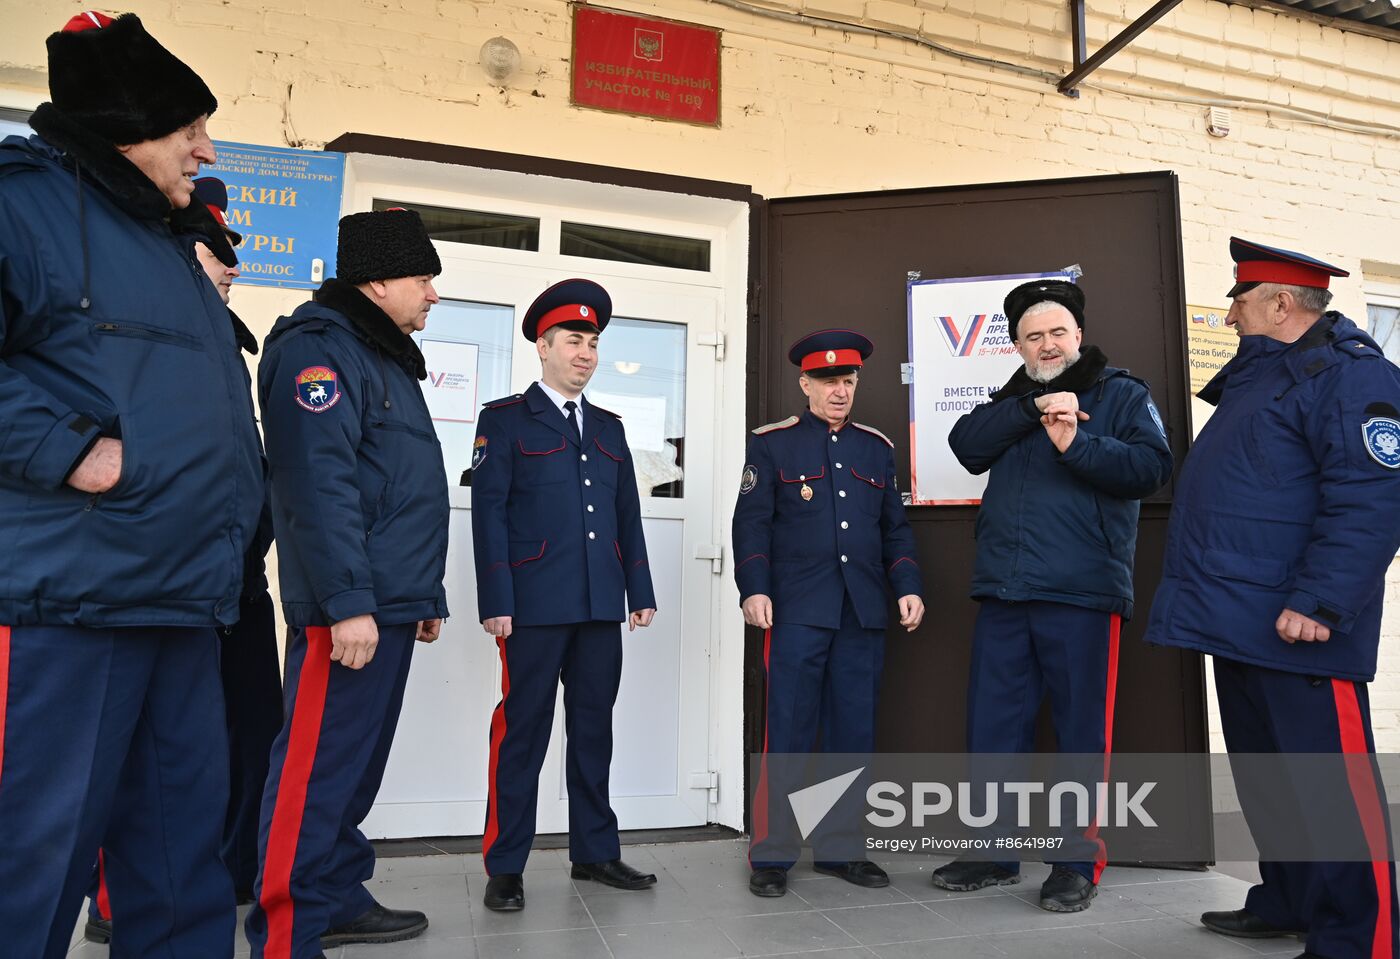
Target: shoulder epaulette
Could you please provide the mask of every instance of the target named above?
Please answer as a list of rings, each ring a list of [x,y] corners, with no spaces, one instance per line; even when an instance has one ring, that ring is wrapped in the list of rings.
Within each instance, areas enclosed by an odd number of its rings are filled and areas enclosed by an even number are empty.
[[[799,417],[794,415],[780,421],[764,425],[754,429],[752,432],[755,435],[764,435],[770,432],[786,429],[796,425],[799,421]]]
[[[893,448],[894,444],[883,432],[873,427],[860,423],[852,421],[850,425],[868,433],[872,434],[886,443],[889,447]]]
[[[1374,349],[1368,344],[1360,340],[1349,340],[1339,345],[1337,352],[1341,354],[1356,357],[1372,356],[1378,355]],[[1342,346],[1349,348],[1341,349]]]
[[[524,394],[516,394],[490,401],[482,405],[487,409],[494,409],[516,404],[524,401]]]

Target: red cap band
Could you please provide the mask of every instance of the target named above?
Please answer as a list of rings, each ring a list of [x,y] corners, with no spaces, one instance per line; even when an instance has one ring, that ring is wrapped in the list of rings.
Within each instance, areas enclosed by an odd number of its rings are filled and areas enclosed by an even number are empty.
[[[587,322],[597,328],[597,321],[593,310],[587,306],[578,304],[570,304],[555,308],[541,316],[536,326],[536,337],[542,336],[546,330],[561,323],[575,321]]]
[[[1330,275],[1326,272],[1317,268],[1301,264],[1266,260],[1251,260],[1238,263],[1235,273],[1237,282],[1255,282],[1276,283],[1293,286],[1328,288]]]
[[[213,204],[208,204],[207,207],[216,222],[222,227],[227,229],[227,222],[223,211]]]
[[[88,30],[105,28],[113,22],[113,18],[99,12],[87,11],[74,16],[66,23],[61,32],[80,32]]]
[[[847,366],[860,367],[863,362],[859,349],[840,349],[815,352],[805,355],[801,364],[801,370],[805,372],[816,369],[839,366]]]

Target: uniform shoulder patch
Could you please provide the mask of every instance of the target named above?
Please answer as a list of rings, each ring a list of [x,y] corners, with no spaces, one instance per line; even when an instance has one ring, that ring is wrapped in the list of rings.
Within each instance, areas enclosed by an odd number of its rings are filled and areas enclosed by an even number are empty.
[[[470,469],[474,470],[480,467],[481,463],[485,460],[487,454],[488,438],[485,436],[477,436],[474,442],[473,451],[473,455]]]
[[[764,425],[754,429],[752,432],[755,435],[764,435],[771,432],[789,428],[795,425],[799,422],[799,417],[794,415],[777,422]]]
[[[891,448],[895,447],[893,443],[884,433],[877,429],[867,425],[852,421],[850,425],[877,437]]]
[[[1362,425],[1363,438],[1368,455],[1384,468],[1395,470],[1400,469],[1400,419],[1382,416],[1375,416],[1365,421]]]
[[[524,401],[524,394],[515,394],[487,402],[482,407],[489,409],[495,409],[516,404]]]
[[[336,405],[342,395],[339,385],[338,374],[328,366],[314,366],[303,369],[296,377],[295,392],[295,400],[298,405],[313,413],[323,413]]]

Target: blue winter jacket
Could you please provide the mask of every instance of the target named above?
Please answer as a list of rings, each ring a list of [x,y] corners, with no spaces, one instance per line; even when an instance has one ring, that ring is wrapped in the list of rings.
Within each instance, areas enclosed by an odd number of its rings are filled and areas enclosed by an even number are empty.
[[[959,418],[948,439],[959,462],[974,475],[991,470],[976,522],[977,549],[971,596],[1006,601],[1049,601],[1132,616],[1132,581],[1140,498],[1158,490],[1171,477],[1172,459],[1164,429],[1145,382],[1109,366],[1097,347],[1084,347],[1080,360],[1049,384],[1037,384],[1020,371],[986,403]],[[1077,394],[1080,409],[1091,416],[1079,424],[1076,438],[1061,455],[1042,426],[1034,400],[1041,394],[1067,391]]]
[[[332,278],[316,292],[314,300],[278,320],[264,344],[264,356],[257,373],[269,465],[282,605],[287,622],[294,626],[326,626],[357,615],[372,614],[380,625],[402,624],[447,616],[444,583],[450,509],[441,449],[418,381],[426,375],[418,346],[354,286]]]
[[[227,309],[195,258],[192,239],[169,228],[170,202],[109,144],[96,143],[41,109],[33,125],[56,131],[47,139],[10,137],[0,144],[0,624],[216,626],[237,622],[245,555],[254,537],[264,493],[260,447],[246,377]],[[119,482],[107,493],[89,496],[64,484],[100,435],[122,440],[123,460]]]
[[[1400,547],[1400,369],[1385,359],[1375,342],[1343,315],[1329,311],[1299,340],[1291,345],[1263,336],[1241,336],[1237,354],[1198,395],[1217,408],[1194,442],[1179,479],[1169,526],[1163,578],[1156,593],[1146,636],[1149,643],[1183,647],[1278,670],[1369,682],[1375,675],[1386,571]],[[1275,622],[1286,607],[1331,627],[1329,641],[1285,643],[1277,634]]]

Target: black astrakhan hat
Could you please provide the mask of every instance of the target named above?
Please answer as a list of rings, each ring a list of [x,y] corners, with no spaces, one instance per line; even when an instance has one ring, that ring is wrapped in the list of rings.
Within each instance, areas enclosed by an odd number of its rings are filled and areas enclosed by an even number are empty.
[[[354,284],[412,276],[438,276],[442,271],[442,264],[418,212],[403,208],[392,208],[381,211],[350,214],[339,221],[336,273],[340,280]]]
[[[611,318],[612,304],[610,296],[602,286],[593,281],[579,278],[572,278],[555,283],[543,292],[532,302],[522,322],[522,334],[527,341],[534,342],[551,327],[561,326],[566,329],[599,333],[606,327]]]
[[[1048,301],[1061,305],[1073,315],[1079,328],[1084,328],[1085,295],[1077,284],[1062,280],[1040,279],[1021,284],[1008,293],[1004,302],[1004,312],[1008,321],[1010,338],[1015,341],[1019,320],[1028,308],[1038,303]]]
[[[148,34],[136,14],[124,14],[115,19],[91,11],[73,16],[62,30],[47,37],[50,94],[55,108],[80,126],[118,146],[159,139],[216,110],[218,102],[204,81],[189,67]]]

